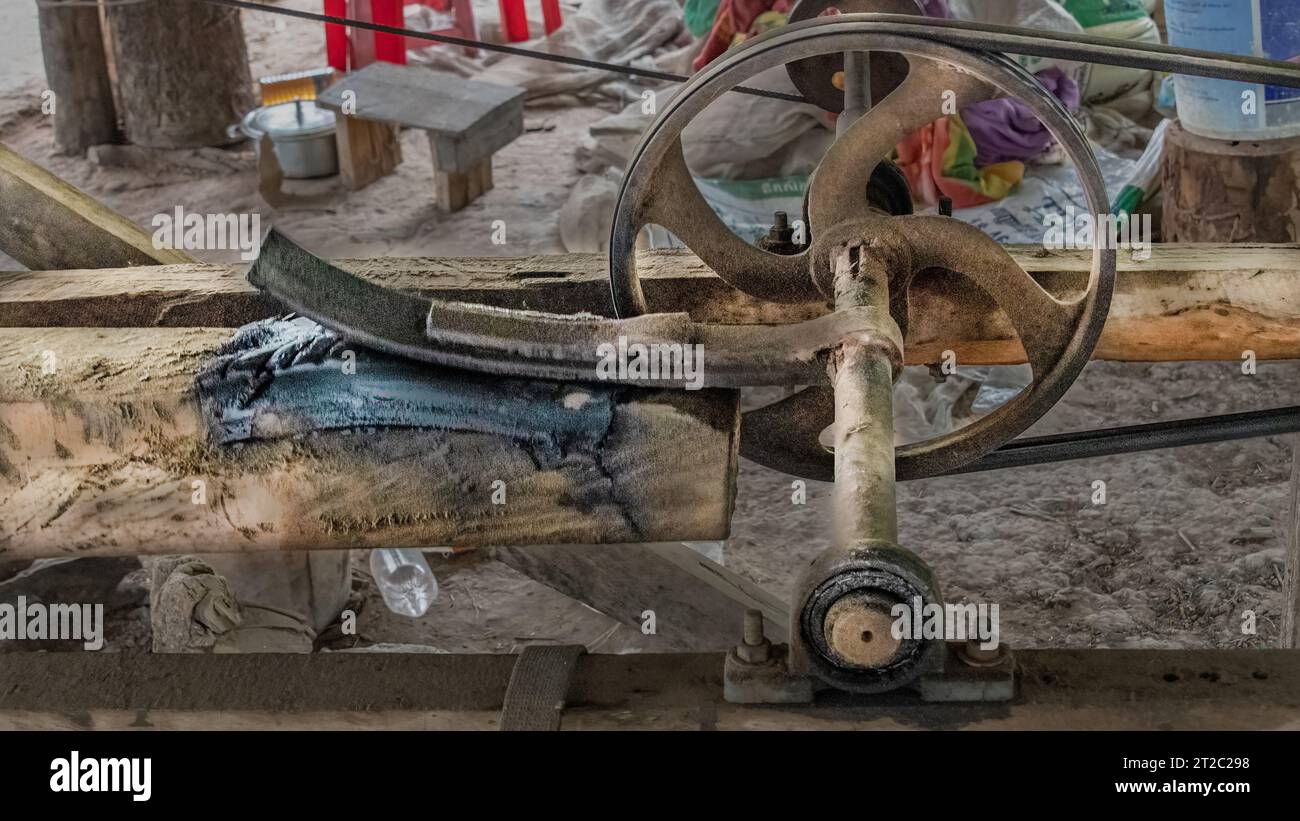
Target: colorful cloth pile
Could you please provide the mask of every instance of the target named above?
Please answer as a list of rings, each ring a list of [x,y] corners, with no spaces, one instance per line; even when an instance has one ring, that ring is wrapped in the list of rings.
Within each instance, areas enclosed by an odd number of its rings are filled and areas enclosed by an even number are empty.
[[[734,46],[753,36],[785,24],[796,0],[720,0],[713,17],[713,24],[707,35],[704,48],[693,63],[694,70],[699,71]],[[686,13],[689,21],[693,12],[698,16],[703,10],[691,8],[694,4],[707,7],[707,3],[688,3]]]
[[[955,208],[975,206],[1001,199],[1011,192],[1024,176],[1025,161],[1041,155],[1052,145],[1054,138],[1025,104],[1016,99],[1001,98],[974,104],[925,127],[897,146],[898,161],[917,200],[933,207],[943,195],[950,198]],[[1071,110],[1079,105],[1079,87],[1058,69],[1048,68],[1035,76]]]
[[[949,197],[957,208],[983,204],[1005,198],[1025,176],[1025,162],[1044,154],[1054,140],[1026,105],[1017,100],[1004,98],[977,103],[928,125],[897,146],[897,158],[917,200],[932,206],[942,197]],[[702,32],[710,18],[703,49],[693,64],[698,72],[735,45],[786,23],[795,0],[687,0],[686,13],[692,32]],[[1049,67],[1036,76],[1072,111],[1080,104],[1080,88],[1060,70]],[[927,0],[922,4],[927,16],[945,18],[951,16],[944,0]]]

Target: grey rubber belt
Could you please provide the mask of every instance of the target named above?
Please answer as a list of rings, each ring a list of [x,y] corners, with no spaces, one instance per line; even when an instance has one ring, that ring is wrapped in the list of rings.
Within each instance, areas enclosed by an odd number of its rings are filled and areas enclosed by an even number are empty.
[[[499,729],[505,731],[558,731],[571,682],[579,659],[587,651],[584,645],[532,645],[524,648],[517,657],[505,695]]]

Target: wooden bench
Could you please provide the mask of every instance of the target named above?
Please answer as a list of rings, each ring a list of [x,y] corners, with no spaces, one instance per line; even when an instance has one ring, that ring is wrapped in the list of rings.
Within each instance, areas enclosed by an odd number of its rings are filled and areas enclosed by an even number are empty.
[[[492,188],[492,155],[523,133],[524,89],[480,82],[422,68],[376,62],[342,79],[318,96],[318,104],[341,113],[339,128],[340,169],[349,186],[357,189],[390,172],[400,160],[400,149],[395,162],[385,146],[395,124],[421,129],[427,132],[433,156],[436,196],[439,207],[446,212],[458,211]]]

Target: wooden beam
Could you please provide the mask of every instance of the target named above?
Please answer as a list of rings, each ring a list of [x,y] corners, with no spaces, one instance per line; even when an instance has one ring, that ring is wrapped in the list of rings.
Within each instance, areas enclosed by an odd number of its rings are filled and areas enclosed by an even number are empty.
[[[154,248],[151,235],[141,227],[4,146],[0,144],[0,203],[4,203],[0,222],[0,249],[29,269],[123,268],[193,262],[193,257],[181,251]],[[101,276],[112,277],[113,271],[103,271]]]
[[[225,329],[0,329],[0,558],[389,547],[711,540],[727,537],[734,488],[739,420],[734,391],[665,391],[533,383],[400,365],[397,378],[358,357],[359,402],[419,409],[438,420],[430,429],[348,429],[302,436],[294,406],[264,408],[251,417],[253,428],[240,444],[217,445],[194,390],[195,374],[232,335]],[[482,423],[493,417],[523,417],[516,430]]]
[[[1284,567],[1283,608],[1278,646],[1284,649],[1300,648],[1300,434],[1290,437],[1293,451],[1289,493],[1289,516]]]
[[[786,729],[857,730],[947,729],[1254,730],[1294,728],[1300,721],[1300,650],[1016,650],[1020,672],[1017,697],[1013,702],[986,704],[925,704],[906,692],[871,698],[833,697],[808,705],[734,705],[722,700],[722,654],[590,654],[579,658],[560,729],[759,730]],[[495,730],[515,659],[512,655],[353,653],[320,654],[194,655],[98,653],[9,653],[0,667],[0,729],[473,729]]]
[[[1156,246],[1149,261],[1123,260],[1110,317],[1095,357],[1123,361],[1238,360],[1247,348],[1259,359],[1300,359],[1300,245]],[[63,270],[0,275],[0,326],[213,326],[234,327],[274,314],[277,307],[246,283],[239,267],[195,264],[106,271]],[[611,316],[605,257],[597,255],[558,255],[517,258],[481,258],[340,260],[342,267],[386,285],[447,299],[565,313],[585,310]],[[1024,361],[1023,351],[1001,311],[982,309],[979,293],[949,278],[936,277],[919,283],[913,292],[907,355],[909,363],[937,362],[948,348],[965,364],[1009,364]],[[690,253],[657,252],[640,255],[639,266],[652,307],[688,311],[699,321],[747,324],[801,321],[825,312],[823,304],[779,305],[758,301],[729,288]],[[1088,258],[1081,252],[1012,248],[1015,258],[1053,293],[1065,295],[1078,289],[1086,276]]]
[[[789,616],[787,603],[678,541],[655,544],[621,545],[615,548],[589,545],[559,545],[523,548],[494,548],[492,557],[529,577],[571,597],[631,627],[642,630],[647,610],[653,614],[656,641],[662,642],[663,650],[724,651],[739,641],[745,610],[756,607],[764,612],[766,633],[773,641],[787,641]]]

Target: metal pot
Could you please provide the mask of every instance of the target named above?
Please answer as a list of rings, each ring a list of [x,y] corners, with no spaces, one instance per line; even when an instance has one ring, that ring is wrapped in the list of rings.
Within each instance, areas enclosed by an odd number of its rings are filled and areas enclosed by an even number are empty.
[[[248,113],[238,126],[238,130],[254,141],[260,154],[262,136],[269,135],[272,141],[275,154],[285,178],[300,179],[328,176],[339,172],[335,133],[335,116],[332,111],[318,107],[314,101],[296,100],[256,109]]]

